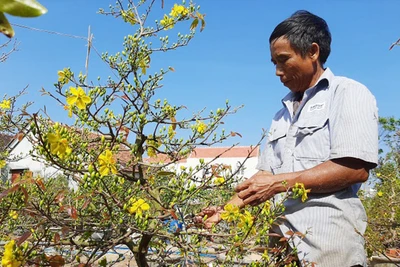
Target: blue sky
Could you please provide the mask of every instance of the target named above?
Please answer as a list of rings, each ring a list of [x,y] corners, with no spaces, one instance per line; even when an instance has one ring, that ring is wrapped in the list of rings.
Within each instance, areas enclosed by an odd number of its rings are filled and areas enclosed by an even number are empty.
[[[400,46],[389,51],[389,46],[400,37],[400,0],[372,0],[368,1],[354,0],[337,0],[333,1],[313,0],[298,1],[230,0],[200,0],[196,2],[201,6],[201,11],[206,14],[206,28],[193,39],[189,46],[159,56],[156,61],[152,61],[152,71],[158,71],[160,67],[173,66],[176,71],[166,76],[159,98],[168,98],[171,103],[178,105],[184,104],[192,114],[202,109],[213,110],[224,106],[226,98],[234,106],[245,105],[239,112],[225,120],[224,128],[241,133],[242,138],[237,137],[228,143],[238,142],[242,145],[256,144],[261,135],[261,128],[267,129],[275,112],[281,108],[281,99],[288,91],[275,75],[274,67],[270,61],[268,37],[275,26],[298,9],[306,9],[324,18],[330,27],[333,39],[332,52],[326,64],[335,74],[350,77],[366,85],[376,97],[379,109],[380,116],[398,116],[400,56]],[[85,72],[86,40],[79,39],[30,30],[14,26],[19,47],[19,51],[13,54],[7,62],[0,64],[0,95],[13,94],[27,85],[29,94],[22,99],[35,101],[32,111],[45,105],[55,120],[63,120],[67,114],[52,99],[40,96],[39,90],[43,87],[53,91],[53,85],[57,80],[57,71],[69,66],[76,73]],[[109,1],[81,0],[55,1],[43,0],[39,1],[48,8],[49,12],[42,17],[31,19],[24,19],[9,17],[11,23],[86,37],[89,24],[94,37],[94,45],[99,52],[108,51],[112,53],[122,50],[123,36],[135,31],[120,20],[97,14],[99,7],[107,8]],[[108,75],[106,67],[93,52],[90,61],[89,75],[93,79],[101,75],[104,81]],[[165,9],[156,11],[154,16],[162,18],[163,13],[169,13],[171,1],[165,0]],[[0,35],[0,43],[4,43],[7,39]]]

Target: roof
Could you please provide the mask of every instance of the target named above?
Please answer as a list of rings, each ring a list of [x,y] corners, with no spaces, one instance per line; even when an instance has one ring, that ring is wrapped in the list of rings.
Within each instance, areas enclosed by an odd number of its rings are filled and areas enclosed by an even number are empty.
[[[259,146],[231,146],[229,147],[196,147],[190,154],[187,158],[179,160],[178,162],[181,163],[185,162],[189,159],[198,159],[202,158],[204,159],[209,158],[213,159],[214,158],[243,158],[250,157],[248,158],[258,157],[260,152]],[[169,163],[170,161],[168,155],[163,154],[159,154],[155,157],[145,158],[144,160],[145,162],[154,163],[160,162]]]
[[[249,157],[258,157],[259,155],[259,149],[258,147],[248,146],[236,146],[232,147],[198,147],[192,152],[188,158],[213,158],[217,157],[224,158],[233,158],[238,157],[242,158]]]

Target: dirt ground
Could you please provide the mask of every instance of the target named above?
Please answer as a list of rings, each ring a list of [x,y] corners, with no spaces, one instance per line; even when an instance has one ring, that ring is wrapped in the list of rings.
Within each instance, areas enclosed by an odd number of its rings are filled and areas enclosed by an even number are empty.
[[[107,260],[108,264],[113,263],[115,264],[112,266],[124,267],[128,266],[133,267],[137,266],[134,258],[132,253],[126,248],[122,247],[118,247],[113,251],[109,251],[106,255]],[[193,266],[198,266],[198,261],[193,258],[189,256],[185,258],[181,256],[177,248],[172,248],[172,246],[169,250],[171,254],[169,259],[168,266],[185,266],[189,267]],[[223,261],[225,257],[223,253],[218,253],[215,248],[213,244],[210,244],[208,248],[204,248],[204,252],[201,257],[202,262],[206,264],[210,267],[214,267],[219,266],[218,262]],[[238,262],[237,266],[243,266],[250,262],[261,258],[261,256],[257,254],[253,254],[239,262]],[[154,262],[149,262],[150,267],[157,267],[161,264],[156,262],[156,257]],[[149,257],[150,259],[153,253],[149,252]],[[93,266],[99,266],[98,263]]]

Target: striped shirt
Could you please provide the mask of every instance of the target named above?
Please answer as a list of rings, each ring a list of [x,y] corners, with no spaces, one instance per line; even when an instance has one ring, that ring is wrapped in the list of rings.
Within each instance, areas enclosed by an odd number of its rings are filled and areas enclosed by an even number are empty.
[[[283,108],[277,112],[272,122],[266,148],[261,155],[257,168],[261,170],[266,170],[276,174],[300,171],[312,168],[328,160],[349,157],[360,159],[366,162],[377,164],[378,158],[378,118],[375,98],[365,86],[353,80],[343,77],[336,76],[327,68],[314,87],[310,88],[304,92],[303,100],[295,113],[293,111],[293,103],[296,96],[291,92],[282,100]],[[279,227],[282,234],[290,230],[306,233],[306,237],[301,240],[295,240],[299,259],[314,262],[319,266],[334,267],[341,267],[357,265],[366,266],[366,258],[364,250],[364,239],[359,233],[364,234],[366,227],[366,214],[361,202],[356,196],[361,184],[356,184],[338,192],[323,194],[309,194],[309,199],[303,203],[298,199],[290,199],[286,201],[285,222]]]

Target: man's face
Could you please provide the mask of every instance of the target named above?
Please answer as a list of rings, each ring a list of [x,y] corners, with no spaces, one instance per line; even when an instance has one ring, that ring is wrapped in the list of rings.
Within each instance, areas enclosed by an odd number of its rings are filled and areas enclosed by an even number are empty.
[[[304,57],[298,52],[293,49],[289,41],[284,37],[279,37],[270,43],[271,60],[276,67],[276,75],[280,77],[281,82],[293,92],[303,92],[314,85],[317,65],[316,65],[312,53],[308,54]]]

